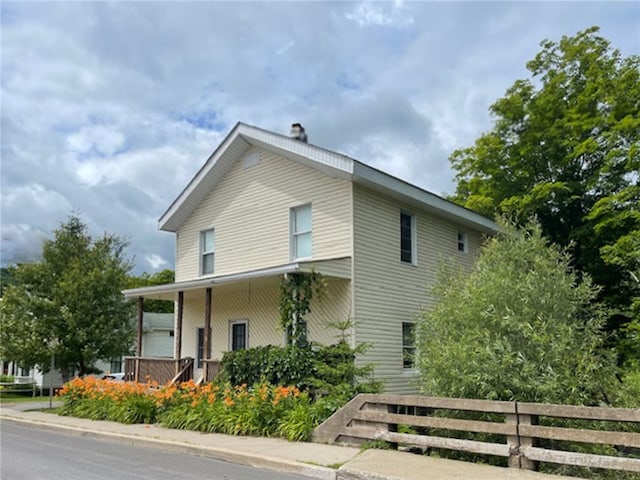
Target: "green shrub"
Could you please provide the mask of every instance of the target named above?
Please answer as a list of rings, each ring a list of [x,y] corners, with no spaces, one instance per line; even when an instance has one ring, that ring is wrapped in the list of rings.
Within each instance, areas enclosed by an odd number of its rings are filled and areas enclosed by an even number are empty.
[[[364,344],[354,349],[343,340],[333,345],[326,346],[311,344],[303,347],[295,346],[266,346],[228,352],[223,355],[221,379],[235,385],[252,385],[263,381],[275,385],[294,385],[301,389],[310,391],[315,398],[328,395],[339,387],[343,390],[347,385],[350,397],[362,392],[375,392],[380,391],[381,384],[372,380],[372,365],[360,367],[356,365],[355,358],[367,348]]]
[[[266,382],[275,385],[293,385],[302,388],[306,385],[309,373],[312,369],[312,359],[313,355],[310,348],[293,346],[282,347],[269,345],[255,348],[226,352],[222,359],[222,379],[234,385],[251,385],[262,382]]]

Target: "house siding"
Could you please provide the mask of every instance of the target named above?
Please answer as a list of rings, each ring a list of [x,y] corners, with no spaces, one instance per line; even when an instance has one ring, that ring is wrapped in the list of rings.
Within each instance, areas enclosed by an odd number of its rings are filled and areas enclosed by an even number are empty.
[[[416,373],[403,369],[402,356],[402,322],[414,322],[421,308],[429,308],[432,304],[432,298],[429,292],[433,284],[438,266],[441,261],[453,261],[470,268],[482,240],[481,234],[397,201],[358,185],[354,185],[354,254],[353,258],[354,316],[357,343],[369,343],[371,347],[359,360],[361,364],[376,363],[375,377],[385,382],[385,391],[399,393],[414,393],[418,390]],[[417,234],[416,242],[417,258],[416,265],[400,262],[400,211],[405,211],[415,215]],[[467,234],[468,254],[457,251],[457,231],[463,231]]]
[[[352,256],[351,225],[351,183],[325,174],[267,151],[259,150],[260,161],[253,166],[245,167],[242,156],[176,233],[176,281],[194,280],[200,276],[200,231],[215,228],[215,275],[223,275],[287,264],[290,260],[289,229],[291,207],[311,203],[313,230],[312,239],[313,260]]]
[[[220,359],[223,353],[229,350],[229,322],[236,320],[248,320],[248,347],[271,345],[284,345],[285,336],[279,325],[279,290],[277,286],[265,288],[254,288],[248,283],[242,283],[232,291],[217,293],[214,287],[212,296],[211,333],[212,358]],[[310,312],[307,317],[309,340],[323,344],[336,343],[340,333],[328,323],[349,318],[351,311],[351,280],[327,279],[327,288],[323,296],[313,299]],[[204,327],[204,291],[200,291],[185,300],[183,315],[182,356],[197,357],[197,329]]]

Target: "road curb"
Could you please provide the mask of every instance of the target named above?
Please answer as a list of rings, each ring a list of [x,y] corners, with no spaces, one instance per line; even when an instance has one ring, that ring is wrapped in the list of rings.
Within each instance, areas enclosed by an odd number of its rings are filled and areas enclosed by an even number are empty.
[[[365,472],[347,467],[341,467],[336,474],[336,480],[402,480],[400,477],[390,476],[382,474],[376,474],[369,472]]]
[[[4,414],[0,414],[1,420],[30,425],[51,430],[63,430],[73,435],[107,439],[114,441],[124,442],[131,445],[163,449],[175,452],[200,456],[256,468],[262,468],[278,472],[302,475],[321,480],[337,480],[337,471],[331,468],[257,454],[249,454],[217,447],[210,447],[183,442],[152,438],[147,438],[142,436],[102,431],[11,416]]]

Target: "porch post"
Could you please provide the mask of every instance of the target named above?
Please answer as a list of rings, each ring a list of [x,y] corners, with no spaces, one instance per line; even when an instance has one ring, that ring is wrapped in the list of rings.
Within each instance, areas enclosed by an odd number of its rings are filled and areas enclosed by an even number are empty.
[[[137,341],[136,356],[141,358],[142,354],[142,347],[143,325],[144,298],[139,296],[138,301],[138,307],[137,330]]]
[[[209,360],[211,355],[211,317],[212,295],[212,288],[210,287],[205,290],[205,311],[204,334],[204,342],[203,363],[203,371],[205,382],[207,378],[208,363],[206,360]]]
[[[181,368],[180,362],[181,356],[181,343],[182,337],[183,315],[184,294],[183,290],[178,292],[177,311],[177,316],[174,334],[174,357],[176,360],[176,375],[178,374]]]

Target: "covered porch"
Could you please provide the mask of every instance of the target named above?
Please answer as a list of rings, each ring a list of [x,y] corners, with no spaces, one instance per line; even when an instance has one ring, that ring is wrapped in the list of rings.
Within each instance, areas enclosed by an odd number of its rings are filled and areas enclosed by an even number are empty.
[[[271,344],[285,344],[285,336],[278,326],[279,315],[278,310],[279,287],[284,275],[317,272],[325,277],[329,293],[309,315],[309,339],[323,343],[333,342],[336,332],[332,333],[327,323],[348,318],[351,310],[351,257],[340,258],[310,262],[297,262],[279,266],[226,275],[212,276],[164,285],[132,289],[123,291],[124,297],[138,302],[136,355],[125,359],[125,379],[132,381],[152,380],[161,384],[186,381],[192,379],[207,382],[213,380],[220,371],[220,361],[225,351]],[[142,356],[144,299],[174,300],[174,347],[173,358],[146,358]]]

